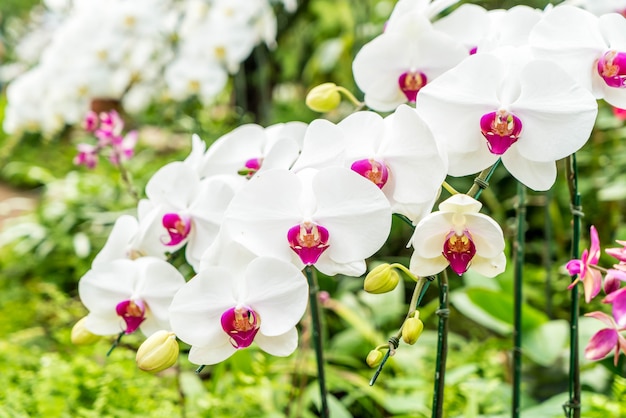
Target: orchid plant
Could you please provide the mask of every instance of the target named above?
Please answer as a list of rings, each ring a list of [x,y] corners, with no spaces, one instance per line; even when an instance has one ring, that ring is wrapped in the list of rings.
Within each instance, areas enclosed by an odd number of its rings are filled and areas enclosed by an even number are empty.
[[[445,331],[448,312],[446,268],[460,276],[470,270],[493,279],[506,269],[504,228],[481,209],[480,195],[494,171],[503,168],[520,184],[520,190],[549,191],[557,181],[557,160],[568,159],[575,173],[574,153],[585,146],[595,123],[599,98],[617,107],[626,107],[626,17],[615,12],[597,16],[581,7],[562,5],[539,10],[524,6],[489,12],[476,5],[462,5],[437,21],[438,14],[456,1],[399,0],[384,30],[356,54],[353,64],[354,77],[365,98],[356,111],[337,123],[321,118],[306,124],[297,121],[270,126],[244,125],[214,141],[209,147],[196,135],[188,158],[164,166],[151,177],[137,206],[137,217],[125,215],[118,219],[105,246],[79,284],[80,296],[89,313],[80,330],[100,335],[143,333],[150,348],[168,342],[162,356],[151,358],[148,369],[161,370],[175,362],[171,335],[190,345],[189,360],[199,366],[215,364],[254,344],[271,355],[288,356],[298,348],[297,326],[309,307],[313,320],[321,395],[320,416],[328,416],[315,270],[329,276],[361,277],[368,271],[368,260],[386,244],[394,215],[414,229],[408,245],[413,251],[409,265],[393,264],[371,269],[364,286],[374,294],[392,290],[398,282],[397,268],[417,282],[405,321],[399,325],[398,335],[376,347],[366,361],[380,373],[386,359],[399,349],[400,336],[406,344],[415,344],[423,329],[417,305],[436,275],[440,284],[440,338],[433,416],[440,416],[445,370]],[[626,354],[626,292],[618,285],[626,279],[624,248],[606,250],[619,261],[609,270],[598,266],[600,251],[596,230],[591,228],[591,248],[567,263],[574,300],[581,282],[588,302],[604,290],[613,315],[595,311],[587,314],[608,326],[594,335],[584,353],[595,361],[613,352],[616,363],[621,350]],[[123,137],[118,114],[88,114],[84,125],[99,139],[96,147],[81,146],[76,162],[93,168],[98,151],[111,146],[113,164],[131,157],[135,136]],[[210,44],[214,65],[205,71],[233,72],[249,49],[224,32],[224,38]],[[207,84],[221,77],[196,78],[173,65],[165,74],[175,94],[180,77],[187,76],[195,92],[213,91]],[[330,110],[336,104],[339,87],[328,84],[307,101],[313,108]],[[194,277],[183,278],[168,261],[182,248]],[[446,179],[478,174],[474,187],[464,193],[455,190]],[[580,415],[580,389],[573,388],[567,410],[568,417]],[[195,22],[190,13],[184,20],[183,40],[208,22]],[[245,32],[249,44],[274,37]],[[196,55],[192,44],[184,48],[179,59]],[[471,14],[485,23],[474,28],[465,18]],[[519,416],[519,393],[513,395],[513,416]],[[571,183],[574,207],[580,206],[575,182]],[[514,263],[522,261],[519,245]],[[248,22],[249,16],[230,16]]]

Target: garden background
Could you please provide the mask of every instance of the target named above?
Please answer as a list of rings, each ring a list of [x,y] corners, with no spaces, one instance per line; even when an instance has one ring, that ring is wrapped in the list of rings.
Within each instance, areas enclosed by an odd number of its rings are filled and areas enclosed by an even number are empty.
[[[114,166],[102,162],[93,171],[73,164],[77,144],[87,135],[78,127],[68,126],[56,135],[0,133],[0,417],[314,417],[319,398],[309,323],[302,321],[299,350],[288,358],[274,358],[255,348],[240,351],[229,360],[195,374],[196,367],[181,356],[177,366],[154,376],[137,369],[134,352],[142,340],[132,335],[107,357],[112,340],[104,338],[90,346],[76,346],[70,342],[70,330],[87,313],[77,296],[77,284],[104,243],[115,219],[134,206]],[[301,0],[293,14],[276,4],[278,30],[276,49],[258,45],[214,102],[206,106],[196,99],[158,103],[127,120],[140,131],[136,154],[127,166],[139,191],[155,171],[167,162],[183,159],[189,154],[193,132],[209,143],[243,123],[267,125],[295,120],[309,122],[321,116],[304,105],[307,90],[329,80],[360,95],[352,79],[351,64],[357,50],[380,32],[395,2],[382,0]],[[323,331],[331,417],[430,417],[434,373],[438,300],[435,283],[426,294],[420,316],[427,327],[416,346],[403,346],[389,362],[374,386],[368,385],[374,371],[364,362],[369,351],[393,334],[403,318],[414,281],[406,280],[391,293],[371,296],[363,291],[363,278],[320,277],[320,285],[331,297],[324,305]],[[569,196],[562,165],[557,183],[548,193],[527,192],[526,259],[524,279],[522,417],[559,417],[568,398],[569,276],[563,265],[570,259],[571,223]],[[504,274],[490,280],[470,273],[450,280],[450,333],[444,409],[447,417],[510,417],[512,369],[513,280],[512,263]],[[626,163],[625,126],[603,103],[590,143],[577,154],[585,227],[596,224],[603,244],[626,238]],[[626,383],[623,357],[615,368],[611,359],[589,363],[581,355],[584,417],[626,417]],[[497,170],[481,197],[485,211],[503,226],[510,253],[516,230],[516,184],[505,170]],[[43,6],[32,0],[3,0],[0,4],[0,62],[12,63],[14,42],[26,31],[31,9]],[[407,263],[411,253],[405,246],[412,230],[395,219],[388,244],[370,260]],[[598,328],[597,320],[581,318],[581,347]],[[353,110],[347,103],[322,116],[336,122]],[[488,9],[509,8],[520,3],[514,1],[473,1]],[[449,182],[459,190],[468,190],[473,178],[452,178]],[[602,310],[600,302],[593,302],[580,312]],[[545,1],[522,2],[538,9],[547,6]],[[0,95],[0,122],[8,101]]]

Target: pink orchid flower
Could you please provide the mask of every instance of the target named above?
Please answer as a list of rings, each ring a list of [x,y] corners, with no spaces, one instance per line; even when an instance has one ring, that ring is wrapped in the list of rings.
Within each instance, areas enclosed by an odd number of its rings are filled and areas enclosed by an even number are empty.
[[[603,358],[614,349],[614,364],[617,365],[619,358],[620,350],[626,354],[626,339],[620,333],[626,330],[626,287],[622,289],[614,292],[607,296],[603,302],[613,304],[613,317],[598,311],[589,313],[584,316],[596,318],[606,324],[609,328],[604,328],[593,335],[585,350],[585,355],[587,359],[594,360],[598,360]]]
[[[589,249],[585,249],[582,254],[580,259],[574,259],[569,261],[566,266],[571,276],[577,275],[576,279],[569,285],[568,289],[572,289],[578,283],[582,281],[585,295],[585,300],[588,304],[591,299],[599,293],[602,287],[602,276],[600,271],[594,269],[590,266],[596,265],[600,256],[600,246],[598,234],[595,227],[591,225],[590,229],[591,245]]]

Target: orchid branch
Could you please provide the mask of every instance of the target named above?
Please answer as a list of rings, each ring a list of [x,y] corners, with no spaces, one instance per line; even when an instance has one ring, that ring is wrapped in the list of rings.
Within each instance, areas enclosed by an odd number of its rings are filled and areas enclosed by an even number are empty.
[[[579,306],[579,297],[578,286],[573,286],[571,294],[570,321],[570,353],[569,376],[569,401],[563,405],[566,418],[580,418],[581,398],[580,368],[579,359],[579,343],[578,328]],[[571,202],[572,222],[572,245],[571,250],[572,258],[577,258],[579,254],[579,245],[582,213],[581,200],[581,196],[578,190],[578,176],[576,158],[575,153],[566,158],[566,171]],[[572,276],[572,281],[576,278]]]
[[[310,265],[305,266],[305,272],[309,286],[309,304],[312,327],[312,335],[318,371],[318,381],[321,399],[320,416],[323,418],[329,418],[329,410],[327,398],[327,392],[324,367],[324,362],[321,329],[321,312],[318,303],[318,286],[317,279],[314,268]]]
[[[517,215],[517,238],[514,248],[514,337],[513,360],[513,383],[512,406],[512,417],[516,418],[520,416],[520,402],[521,398],[520,389],[521,385],[522,345],[522,291],[525,237],[526,199],[526,191],[525,187],[522,183],[518,182],[517,191],[517,203],[516,207]]]
[[[443,405],[445,385],[445,379],[448,345],[448,320],[449,312],[448,289],[448,280],[445,268],[438,276],[439,292],[439,309],[435,312],[439,316],[438,331],[438,340],[434,390],[432,412],[432,417],[441,418],[443,415]]]

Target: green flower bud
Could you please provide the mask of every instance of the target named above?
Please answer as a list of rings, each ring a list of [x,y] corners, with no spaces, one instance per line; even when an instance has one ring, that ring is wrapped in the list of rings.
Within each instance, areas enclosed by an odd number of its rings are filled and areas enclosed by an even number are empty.
[[[171,367],[177,360],[179,353],[179,346],[174,333],[165,330],[161,330],[154,333],[143,342],[139,348],[136,355],[136,363],[140,369],[152,373],[156,373]]]
[[[309,91],[306,97],[305,102],[308,107],[314,111],[323,113],[334,109],[341,103],[341,97],[336,84],[329,82],[318,85]]]
[[[387,263],[379,265],[372,270],[370,272],[366,277],[364,283],[364,289],[369,293],[377,294],[386,293],[395,289],[400,279],[398,272]]]
[[[90,332],[85,326],[85,321],[86,317],[83,317],[76,323],[72,329],[71,334],[71,340],[73,344],[78,345],[87,345],[92,344],[99,340],[101,337]]]
[[[402,338],[405,343],[412,345],[417,341],[420,336],[422,332],[424,327],[423,322],[419,318],[419,312],[415,311],[415,316],[407,319],[404,324],[402,330]]]
[[[382,352],[378,350],[374,349],[369,352],[367,358],[366,357],[366,362],[369,367],[373,368],[378,366],[382,360],[384,356]]]

